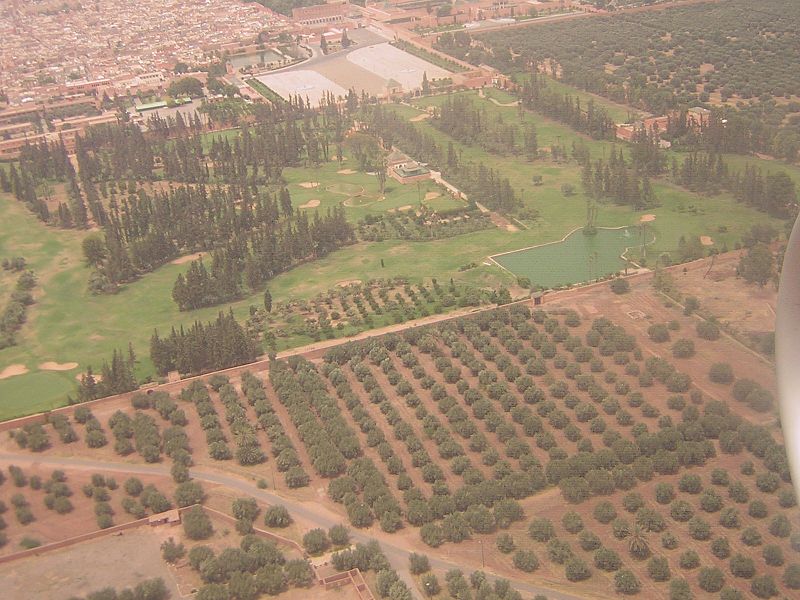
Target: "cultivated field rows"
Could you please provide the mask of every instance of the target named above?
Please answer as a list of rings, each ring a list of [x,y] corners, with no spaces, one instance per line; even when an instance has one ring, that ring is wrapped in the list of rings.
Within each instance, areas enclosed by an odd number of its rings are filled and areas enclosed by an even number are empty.
[[[390,532],[419,527],[419,539],[433,551],[474,557],[474,540],[485,542],[489,566],[502,575],[553,581],[566,579],[608,595],[639,590],[648,597],[668,597],[671,589],[686,585],[699,596],[719,582],[742,591],[787,590],[794,580],[783,575],[787,565],[796,563],[798,516],[787,477],[784,450],[774,442],[775,428],[750,425],[766,417],[732,396],[730,383],[715,383],[700,375],[730,352],[728,339],[709,341],[694,334],[692,317],[678,317],[670,328],[673,338],[692,338],[696,354],[692,359],[662,358],[672,346],[647,339],[647,321],[631,321],[636,337],[607,319],[586,319],[586,303],[577,302],[578,311],[560,309],[549,313],[516,306],[330,349],[323,360],[297,357],[275,364],[268,374],[248,374],[230,381],[219,375],[189,386],[177,397],[139,394],[128,407],[111,401],[92,410],[108,443],[93,450],[87,446],[86,415],[72,414],[78,442],[64,443],[52,425],[27,432],[28,441],[45,435],[44,452],[138,462],[163,460],[162,451],[176,457],[168,442],[181,430],[192,463],[266,480],[277,475],[279,492],[299,499],[335,501],[353,526]],[[119,411],[160,432],[155,452],[136,436],[119,435]],[[628,303],[646,309],[649,294],[637,291],[614,308],[623,313]],[[4,450],[15,450],[16,442],[2,439]],[[652,313],[661,316],[665,312],[652,303]],[[134,441],[125,454],[123,438]]]

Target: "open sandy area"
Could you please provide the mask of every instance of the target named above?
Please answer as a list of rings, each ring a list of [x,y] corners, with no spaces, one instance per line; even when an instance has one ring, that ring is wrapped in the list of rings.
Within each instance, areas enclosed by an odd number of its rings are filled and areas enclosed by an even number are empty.
[[[428,200],[432,200],[440,197],[442,193],[433,191],[431,192],[427,192],[424,199],[427,201]]]
[[[677,287],[683,295],[696,296],[700,301],[702,311],[712,314],[721,322],[725,323],[746,335],[753,334],[762,334],[774,331],[777,301],[777,291],[774,285],[770,283],[761,288],[756,285],[749,285],[735,275],[740,253],[735,251],[718,256],[711,267],[711,258],[700,262],[698,268],[690,269],[685,273],[680,272],[673,275]]]
[[[428,112],[409,118],[410,122],[419,122],[427,119],[431,116]]]
[[[351,175],[356,173],[356,171],[348,168],[349,169],[342,169],[337,171],[338,174],[347,175]]]
[[[298,184],[298,185],[303,188],[308,189],[312,189],[320,186],[319,182],[302,182]]]
[[[14,376],[26,374],[28,370],[26,366],[22,364],[13,364],[3,368],[0,372],[0,380],[9,378]]]
[[[308,209],[317,207],[321,204],[319,199],[312,199],[307,202],[299,206],[300,209]]]
[[[203,257],[203,253],[201,252],[188,255],[177,258],[172,261],[171,260],[171,264],[179,265],[188,263]]]
[[[310,101],[313,106],[317,106],[327,91],[338,97],[343,97],[347,95],[347,89],[321,74],[313,70],[307,69],[284,71],[257,77],[257,79],[283,98],[288,99],[292,96],[299,96]]]
[[[11,599],[63,600],[72,596],[84,596],[105,587],[112,587],[118,590],[134,586],[142,581],[161,576],[171,593],[172,598],[181,598],[170,572],[161,558],[160,537],[148,528],[144,528],[113,535],[48,553],[0,565],[0,578],[3,582],[3,597]]]
[[[700,236],[700,241],[703,246],[711,246],[715,243],[711,237],[707,236],[703,235],[705,236]]]
[[[399,83],[406,90],[416,89],[421,86],[424,74],[427,74],[428,80],[449,77],[451,73],[418,57],[392,46],[388,42],[356,50],[347,55],[347,60],[356,65],[386,80],[393,80]]]
[[[78,367],[78,363],[74,362],[62,363],[47,361],[39,364],[38,368],[41,370],[58,371],[68,371],[74,369]]]
[[[337,282],[336,286],[341,287],[346,287],[352,285],[358,285],[362,283],[363,282],[359,279],[353,279],[349,280],[345,280]]]
[[[655,220],[656,216],[652,214],[645,214],[647,215],[643,215],[640,219],[640,222],[643,223],[651,222]]]

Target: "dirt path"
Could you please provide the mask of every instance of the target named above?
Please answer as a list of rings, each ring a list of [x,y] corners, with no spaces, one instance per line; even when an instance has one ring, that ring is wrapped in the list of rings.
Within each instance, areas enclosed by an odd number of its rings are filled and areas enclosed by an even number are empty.
[[[188,263],[197,260],[202,259],[204,252],[197,252],[195,253],[179,257],[171,261],[171,264],[180,265]]]
[[[488,99],[492,103],[497,106],[502,107],[513,107],[518,106],[520,101],[518,100],[512,102],[502,103],[497,100],[497,99],[490,97],[487,98],[483,89],[479,89],[478,94],[480,98]]]
[[[493,224],[500,229],[503,229],[509,232],[514,232],[519,231],[519,228],[513,224],[505,217],[499,213],[490,209],[477,201],[475,203],[477,208],[483,213],[488,215]]]
[[[269,504],[282,504],[301,519],[326,529],[341,523],[341,516],[327,509],[318,502],[301,502],[270,491],[259,489],[253,482],[221,472],[197,469],[190,469],[191,476],[200,481],[219,485]],[[422,551],[429,555],[432,568],[441,570],[463,569],[468,577],[471,572],[480,568],[480,560],[478,556],[470,561],[442,559],[442,553],[429,548],[401,546],[388,534],[384,533],[376,526],[363,530],[351,530],[350,535],[354,542],[365,543],[373,539],[378,541],[391,564],[407,584],[416,598],[422,598],[416,590],[416,584],[408,570],[409,554],[414,551]],[[0,453],[0,463],[24,466],[38,465],[54,468],[112,472],[130,475],[153,475],[170,476],[169,466],[163,465],[133,465],[122,463],[48,456],[12,453]],[[542,594],[553,600],[583,600],[582,596],[537,585],[527,578],[523,580],[510,579],[511,586],[523,593],[529,595]],[[497,577],[489,572],[490,578]]]

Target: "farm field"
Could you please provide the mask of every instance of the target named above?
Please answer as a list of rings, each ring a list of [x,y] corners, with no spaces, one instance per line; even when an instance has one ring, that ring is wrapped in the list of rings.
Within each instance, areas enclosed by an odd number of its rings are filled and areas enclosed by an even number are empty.
[[[533,53],[541,60],[555,60],[569,83],[581,81],[591,91],[598,91],[613,98],[624,93],[622,86],[633,82],[636,75],[645,74],[647,82],[661,88],[669,87],[679,95],[696,99],[703,90],[720,102],[720,90],[726,95],[722,101],[750,100],[765,95],[783,102],[785,98],[797,97],[800,91],[796,81],[780,75],[794,40],[793,35],[797,14],[792,3],[785,0],[773,0],[763,3],[760,11],[754,15],[745,0],[736,0],[713,6],[701,5],[678,7],[660,11],[629,14],[540,25],[535,36],[528,36],[525,29],[489,33],[479,37],[490,46],[512,46],[516,52]],[[582,41],[568,45],[558,43],[559,37],[568,31]],[[586,52],[595,46],[604,50],[599,52]],[[736,44],[738,53],[728,52]]]
[[[744,284],[737,274],[738,261],[745,252],[734,252],[719,256],[713,262],[706,260],[680,274],[674,274],[667,283],[664,293],[682,302],[691,297],[697,298],[701,304],[698,312],[705,318],[716,320],[742,343],[771,358],[774,351],[774,339],[777,304],[777,287],[771,283],[761,287]]]
[[[125,431],[109,423],[118,410],[162,432],[179,422],[197,469],[223,468],[251,479],[263,478],[280,494],[298,501],[321,503],[356,529],[435,558],[442,555],[470,570],[480,565],[479,544],[484,546],[487,567],[497,575],[547,586],[570,579],[572,592],[612,598],[622,591],[666,599],[673,587],[688,587],[698,598],[718,584],[742,591],[770,589],[791,597],[783,573],[797,562],[799,514],[789,485],[779,430],[774,426],[773,369],[727,337],[708,339],[699,335],[699,319],[666,306],[646,275],[633,278],[630,293],[616,296],[604,285],[554,294],[541,313],[521,304],[329,349],[322,360],[299,357],[275,363],[268,372],[207,378],[205,384],[193,383],[171,398],[161,394],[97,402],[92,411],[110,443],[97,451],[85,446],[83,426],[73,424],[80,440],[65,445],[51,424],[27,436],[45,436],[50,444],[36,457],[68,455],[140,463],[153,452],[140,445],[120,458]],[[692,342],[691,358],[672,356],[677,340]],[[3,435],[2,452],[29,454]],[[716,363],[733,364],[731,378],[708,374],[726,371]],[[656,338],[654,326],[660,326],[670,339]],[[79,407],[66,411],[71,424]]]
[[[782,75],[796,71],[795,48],[798,13],[792,0],[772,0],[761,4],[754,15],[747,0],[736,0],[722,3],[694,3],[653,11],[636,11],[536,26],[533,36],[525,28],[470,35],[441,34],[435,47],[455,57],[476,64],[488,63],[506,73],[530,70],[530,60],[536,59],[540,69],[561,79],[552,89],[559,90],[561,82],[604,97],[617,104],[660,116],[696,105],[723,110],[729,122],[736,122],[740,135],[733,134],[718,151],[757,152],[796,162],[798,156],[796,111],[800,98],[797,78]],[[626,117],[617,110],[609,111],[615,119]],[[563,38],[577,36],[578,41],[565,44]],[[759,139],[750,137],[757,130]]]

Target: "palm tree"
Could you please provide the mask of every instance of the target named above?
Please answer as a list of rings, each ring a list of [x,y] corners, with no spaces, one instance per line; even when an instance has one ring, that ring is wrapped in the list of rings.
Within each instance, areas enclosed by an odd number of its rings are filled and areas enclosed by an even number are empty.
[[[647,540],[645,531],[639,524],[635,524],[632,529],[629,537],[628,544],[629,551],[631,555],[640,560],[646,558],[650,555],[650,549],[648,540]]]

